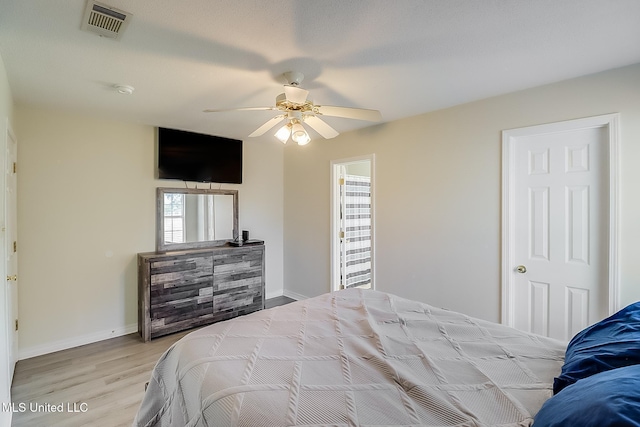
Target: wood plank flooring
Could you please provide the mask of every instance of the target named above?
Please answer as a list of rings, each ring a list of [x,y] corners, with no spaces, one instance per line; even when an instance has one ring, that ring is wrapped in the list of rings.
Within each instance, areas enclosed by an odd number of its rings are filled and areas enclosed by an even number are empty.
[[[34,426],[65,427],[80,426],[105,427],[131,426],[144,394],[144,387],[158,358],[175,342],[191,331],[187,331],[162,337],[146,343],[142,342],[137,334],[132,334],[24,360],[17,362],[11,393],[14,406],[12,427]],[[278,297],[265,301],[266,308],[285,304],[294,300],[286,297]],[[57,412],[62,404],[62,412]]]
[[[284,305],[292,302],[296,300],[293,299],[285,296],[279,296],[274,298],[266,299],[265,302],[265,308],[271,308],[277,306]]]

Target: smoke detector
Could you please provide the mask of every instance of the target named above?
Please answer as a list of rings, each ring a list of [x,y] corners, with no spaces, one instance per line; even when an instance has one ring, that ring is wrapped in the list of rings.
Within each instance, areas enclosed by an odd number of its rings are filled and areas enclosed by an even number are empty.
[[[134,87],[127,85],[126,85],[117,84],[112,87],[119,93],[122,94],[130,95],[134,92]]]
[[[90,0],[89,0],[86,7],[81,28],[82,30],[98,34],[100,36],[119,40],[130,21],[132,16],[130,13]]]

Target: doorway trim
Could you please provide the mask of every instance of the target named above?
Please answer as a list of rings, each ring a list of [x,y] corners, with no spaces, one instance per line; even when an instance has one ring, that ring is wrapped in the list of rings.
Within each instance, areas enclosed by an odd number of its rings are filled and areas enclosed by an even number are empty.
[[[12,293],[9,288],[13,284],[3,279],[1,292],[0,305],[0,341],[4,350],[0,350],[0,400],[3,404],[11,402],[11,386],[17,353],[17,349],[13,344],[14,332],[13,304]],[[8,165],[7,158],[7,149],[10,138],[17,141],[11,127],[8,117],[4,117],[0,123],[0,159],[1,171],[0,184],[2,188],[0,196],[0,221],[2,228],[0,235],[0,257],[2,261],[0,265],[0,278],[7,277],[7,244],[6,191],[6,174]],[[12,417],[11,411],[0,411],[0,425],[10,425]]]
[[[514,307],[514,287],[515,243],[515,146],[518,137],[563,132],[589,128],[606,128],[608,133],[609,174],[608,179],[609,194],[608,283],[608,301],[609,315],[619,310],[619,259],[618,255],[619,233],[619,113],[612,113],[603,115],[502,131],[502,232],[501,277],[502,289],[501,312],[501,322],[509,326],[513,326],[515,318]]]
[[[339,203],[336,203],[336,199],[339,192],[339,167],[344,164],[355,163],[366,161],[370,161],[371,185],[371,289],[375,289],[375,284],[376,280],[375,275],[376,268],[375,255],[375,190],[376,186],[375,181],[375,154],[371,154],[348,158],[338,159],[330,161],[330,260],[330,292],[339,290],[340,282],[340,265],[336,260],[340,252],[340,241],[339,237],[340,227],[340,223],[337,219],[339,216]]]

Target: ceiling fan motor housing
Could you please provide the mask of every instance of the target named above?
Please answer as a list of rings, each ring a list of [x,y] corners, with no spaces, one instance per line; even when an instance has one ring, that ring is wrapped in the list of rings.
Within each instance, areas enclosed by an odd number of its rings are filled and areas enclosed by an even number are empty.
[[[304,74],[300,72],[292,71],[288,71],[290,72],[285,72],[283,75],[285,79],[289,85],[298,86],[300,85],[304,78]]]
[[[283,111],[291,111],[291,110],[304,112],[313,110],[313,101],[307,100],[303,103],[297,103],[290,101],[287,97],[285,93],[282,93],[276,97],[276,108]]]

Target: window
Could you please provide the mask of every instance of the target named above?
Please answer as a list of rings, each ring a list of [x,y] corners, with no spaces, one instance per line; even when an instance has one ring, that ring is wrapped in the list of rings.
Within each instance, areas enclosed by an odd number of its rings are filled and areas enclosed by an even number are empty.
[[[165,243],[184,243],[185,206],[185,195],[177,193],[165,193],[164,198],[164,239]]]

